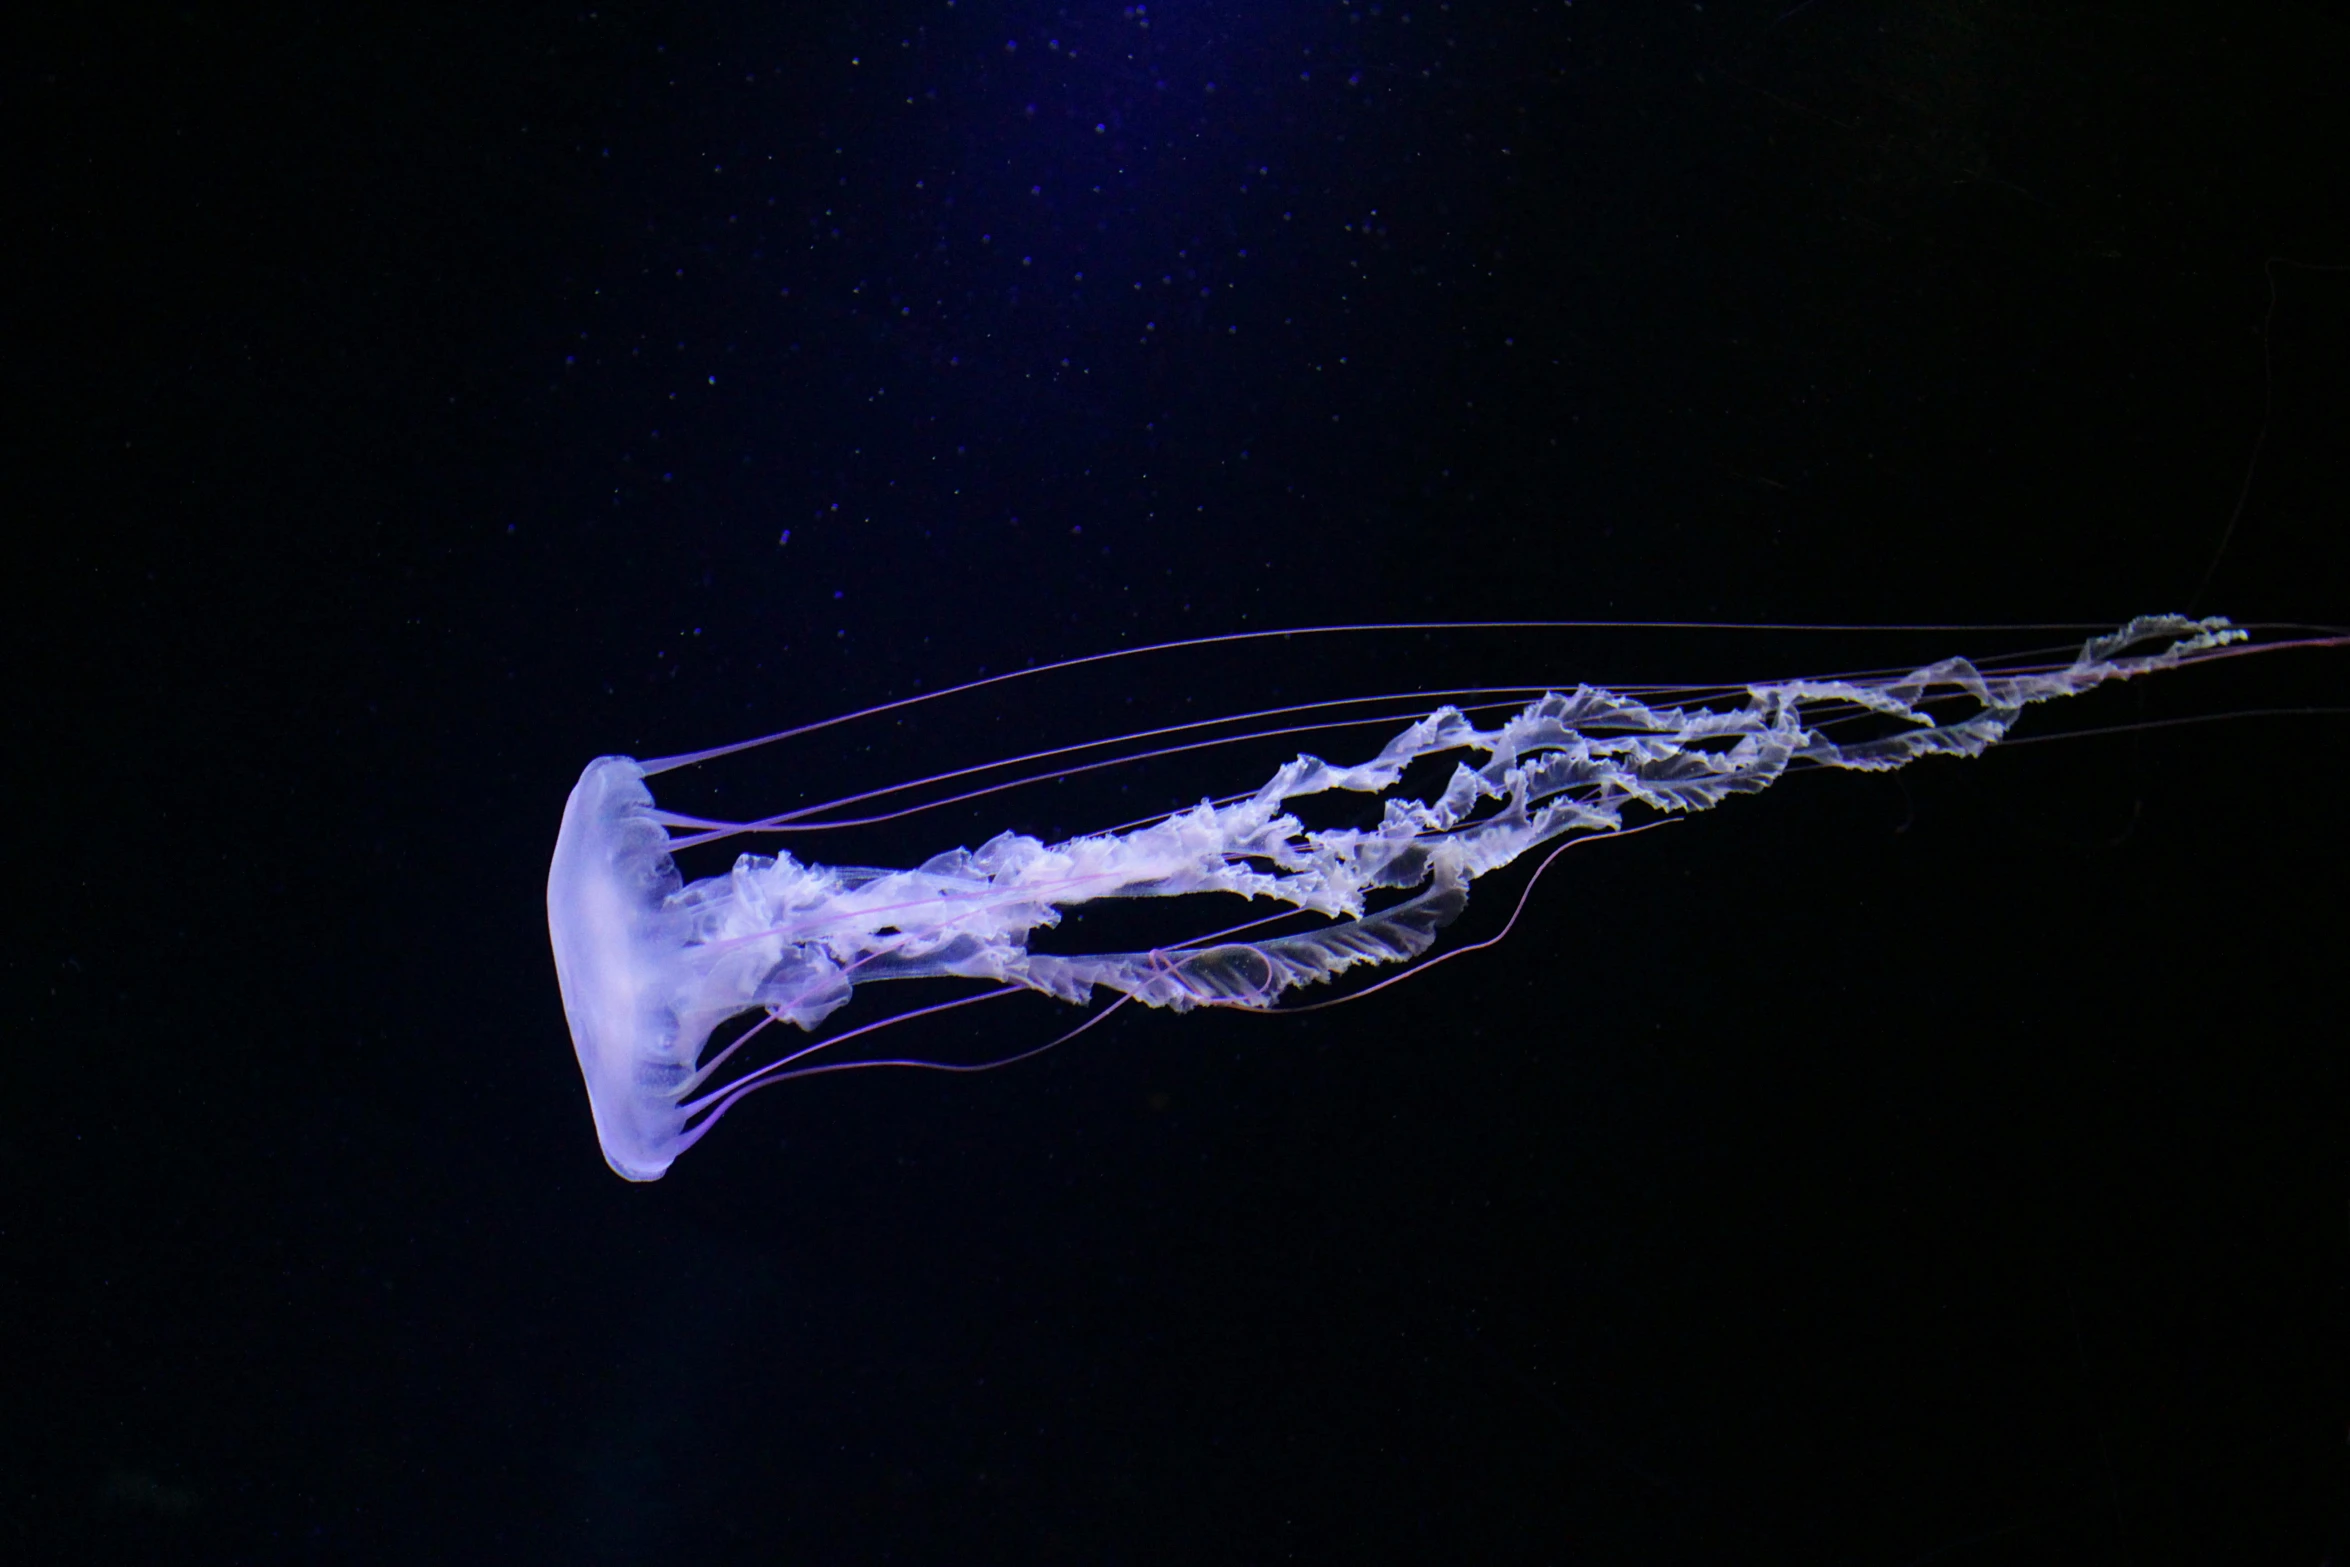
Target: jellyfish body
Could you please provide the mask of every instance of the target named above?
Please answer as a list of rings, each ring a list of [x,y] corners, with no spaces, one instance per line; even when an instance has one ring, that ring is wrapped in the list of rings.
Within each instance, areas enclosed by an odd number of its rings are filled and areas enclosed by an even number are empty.
[[[549,925],[562,997],[605,1157],[628,1180],[655,1180],[735,1102],[799,1055],[709,1091],[721,1060],[701,1060],[714,1028],[747,1011],[813,1031],[866,981],[956,975],[1084,1004],[1103,991],[1153,1007],[1271,1009],[1286,992],[1366,965],[1407,963],[1427,952],[1482,878],[1542,846],[1709,808],[1807,766],[1883,772],[1932,755],[1977,755],[2001,739],[2026,707],[2210,656],[2245,637],[2226,620],[2151,615],[2086,643],[2071,663],[2000,672],[1955,657],[1900,673],[1755,683],[1715,700],[1665,706],[1592,686],[1543,694],[1487,730],[1456,706],[1436,707],[1352,766],[1300,754],[1250,794],[1215,800],[1132,827],[1050,843],[1012,832],[903,870],[828,867],[781,855],[742,854],[728,873],[686,883],[672,859],[672,829],[691,822],[656,808],[646,776],[702,757],[645,762],[610,755],[590,763],[567,801],[548,883]],[[1070,908],[1100,899],[1175,898],[1214,891],[1272,902],[1325,921],[1295,934],[1076,956],[1033,951],[1029,939]],[[1289,803],[1334,789],[1386,796],[1375,826],[1308,829]],[[1412,762],[1458,753],[1446,787],[1426,801],[1393,792]],[[1871,715],[1869,737],[1837,740],[1837,721]]]

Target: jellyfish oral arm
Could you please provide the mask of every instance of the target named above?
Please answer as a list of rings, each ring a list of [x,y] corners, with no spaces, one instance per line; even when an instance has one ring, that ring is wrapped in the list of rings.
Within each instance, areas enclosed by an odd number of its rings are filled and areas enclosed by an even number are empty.
[[[588,764],[567,803],[547,886],[550,931],[564,1005],[607,1162],[629,1180],[656,1180],[699,1133],[693,1115],[726,1093],[693,1097],[709,1076],[699,1058],[718,1024],[748,1010],[813,1031],[865,981],[959,975],[1084,1003],[1102,989],[1151,1006],[1271,1008],[1288,989],[1331,979],[1358,965],[1407,962],[1428,950],[1465,905],[1471,884],[1539,846],[1576,835],[1619,832],[1632,809],[1660,816],[1700,811],[1806,766],[1880,772],[1932,755],[1977,755],[2003,737],[2025,707],[2208,656],[2245,635],[2225,621],[2155,615],[2090,641],[2069,665],[1993,673],[1954,658],[1899,674],[1757,684],[1715,704],[1660,706],[1591,686],[1544,695],[1489,730],[1448,705],[1406,726],[1367,761],[1346,766],[1300,754],[1251,795],[1196,806],[1138,827],[1048,843],[1012,832],[901,871],[827,867],[783,855],[743,854],[728,873],[685,883],[639,762],[613,755]],[[1063,955],[1031,951],[1030,937],[1087,901],[1214,892],[1273,901],[1327,922],[1297,934],[1122,953]],[[1387,796],[1376,826],[1308,830],[1288,803],[1332,789]],[[1392,793],[1412,762],[1459,753],[1446,787],[1427,802]],[[1835,738],[1841,722],[1858,717],[1876,726],[1866,738]]]

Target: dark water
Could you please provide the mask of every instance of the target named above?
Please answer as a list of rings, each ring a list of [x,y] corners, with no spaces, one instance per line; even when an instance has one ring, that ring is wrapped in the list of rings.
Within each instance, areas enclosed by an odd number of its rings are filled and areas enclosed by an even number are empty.
[[[1212,632],[1352,620],[2114,621],[2154,609],[2345,621],[2350,302],[2350,262],[2344,26],[2320,8],[1975,4],[1002,6],[78,10],[10,46],[20,180],[7,471],[16,897],[0,1288],[9,1342],[0,1549],[11,1561],[771,1561],[2342,1562],[2347,1542],[2341,717],[2263,717],[2040,746],[1879,778],[1813,776],[1682,827],[1562,860],[1507,945],[1356,1006],[1291,1019],[1123,1014],[1046,1059],[982,1078],[852,1074],[754,1098],[658,1186],[625,1186],[599,1160],[546,956],[540,886],[562,795],[590,756],[687,750],[1028,663]],[[1261,649],[1004,692],[680,782],[703,803],[810,799],[957,756],[1363,681],[1737,679],[1874,661],[1860,639],[1622,635]],[[2045,730],[2343,701],[2339,653],[2257,659],[2103,696]],[[1110,796],[1048,792],[840,847],[896,864],[996,832],[1099,826]],[[1025,1000],[906,1042],[965,1060],[1029,1047],[1073,1019]],[[1158,770],[1135,814],[1260,777]],[[1480,898],[1462,938],[1496,929],[1509,894]]]

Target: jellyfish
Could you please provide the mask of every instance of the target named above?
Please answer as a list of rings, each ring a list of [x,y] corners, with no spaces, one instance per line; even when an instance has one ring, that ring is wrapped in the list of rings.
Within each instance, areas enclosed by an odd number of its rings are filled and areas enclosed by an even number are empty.
[[[1054,843],[1010,830],[904,869],[828,866],[789,853],[742,853],[725,873],[686,881],[673,856],[687,847],[819,821],[830,805],[740,823],[659,808],[648,779],[822,726],[654,760],[604,755],[586,766],[564,807],[547,886],[549,929],[562,1000],[603,1155],[629,1181],[655,1181],[749,1092],[816,1072],[882,1065],[978,1070],[929,1061],[841,1059],[836,1046],[886,1024],[1020,991],[1106,1007],[1278,1009],[1291,994],[1366,968],[1425,966],[1480,879],[1539,852],[1542,867],[1570,844],[1660,827],[1814,767],[1881,773],[1936,756],[1976,757],[2003,739],[2027,707],[2254,648],[2229,620],[2153,614],[2088,640],[2067,660],[1980,662],[1954,656],[1913,668],[1708,688],[1555,689],[1497,704],[1463,699],[1419,711],[1360,761],[1300,753],[1252,789]],[[1033,940],[1071,911],[1102,900],[1181,899],[1231,893],[1276,913],[1141,951],[1045,952]],[[988,988],[804,1044],[753,1070],[721,1075],[751,1037],[778,1023],[815,1035],[864,983],[951,976]],[[1105,746],[1084,768],[1219,743],[1185,737],[1211,720],[1013,759],[1050,768]],[[1298,803],[1337,791],[1376,797],[1377,819],[1310,828]],[[1244,716],[1257,736],[1326,728],[1323,714],[1278,706]],[[1450,776],[1419,799],[1400,787],[1409,768],[1451,758]],[[709,1050],[714,1031],[745,1013],[758,1021],[721,1050]],[[890,707],[1046,671],[995,676]]]

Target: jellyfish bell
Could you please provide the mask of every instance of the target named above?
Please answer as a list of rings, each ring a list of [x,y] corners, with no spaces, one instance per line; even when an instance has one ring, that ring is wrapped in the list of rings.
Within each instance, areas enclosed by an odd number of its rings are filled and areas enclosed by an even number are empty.
[[[590,763],[567,800],[548,881],[549,925],[558,983],[602,1149],[615,1172],[633,1181],[658,1179],[673,1157],[685,1120],[679,1092],[694,1070],[681,1014],[676,955],[684,946],[670,902],[684,887],[662,828],[651,817],[653,801],[641,767],[626,757],[601,757]]]
[[[1979,662],[1955,656],[1912,667],[1714,687],[1425,692],[1277,706],[1027,753],[745,822],[682,814],[656,805],[648,778],[841,723],[1052,671],[1168,650],[1137,648],[994,677],[713,750],[645,761],[610,755],[589,763],[567,801],[548,879],[549,928],[562,997],[601,1146],[613,1170],[631,1181],[655,1180],[750,1091],[814,1073],[886,1065],[981,1071],[934,1061],[810,1058],[894,1022],[1025,990],[1069,1003],[1276,1010],[1288,994],[1375,966],[1423,966],[1481,878],[1537,853],[1674,821],[1808,768],[1887,772],[1935,755],[1976,756],[2000,742],[2027,708],[2111,684],[2248,652],[2342,643],[2336,632],[2258,643],[2225,619],[2151,615],[2088,640],[2068,656]],[[742,853],[726,872],[687,881],[674,855],[738,835],[841,828],[983,798],[1019,785],[1303,735],[1315,741],[1252,789],[1056,841],[1010,830],[903,870],[830,865],[790,853]],[[1071,912],[1120,900],[1201,900],[1222,892],[1278,913],[1130,950],[1046,952],[1033,939]],[[867,982],[954,977],[990,988],[822,1038],[721,1082],[720,1073],[754,1035],[779,1022],[813,1034]],[[1300,813],[1330,794],[1367,796],[1377,807],[1316,828]],[[720,1024],[749,1013],[759,1021],[716,1053],[706,1049]],[[1190,646],[1325,634],[1289,631],[1198,640]],[[1405,779],[1439,779],[1415,795]]]

